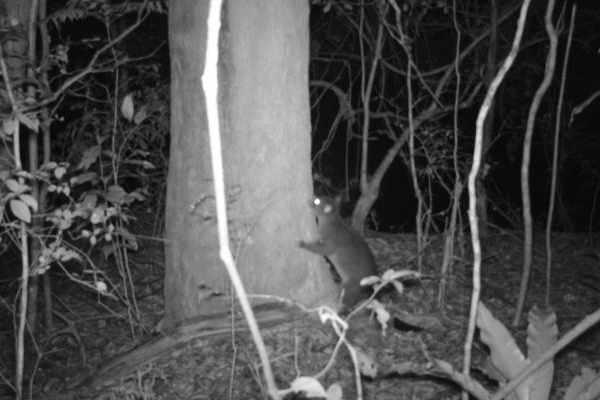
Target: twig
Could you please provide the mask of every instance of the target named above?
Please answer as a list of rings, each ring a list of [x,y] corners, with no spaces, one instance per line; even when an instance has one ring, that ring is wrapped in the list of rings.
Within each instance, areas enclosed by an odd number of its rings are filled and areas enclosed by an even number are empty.
[[[549,0],[544,20],[546,29],[549,39],[549,50],[546,61],[544,77],[533,98],[528,115],[526,130],[523,145],[523,150],[520,174],[522,197],[522,211],[524,230],[524,242],[523,269],[521,279],[516,311],[512,323],[514,327],[518,326],[524,308],[532,262],[533,233],[531,209],[531,203],[529,187],[529,171],[531,152],[531,145],[536,116],[542,99],[550,86],[555,69],[557,48],[557,34],[551,20],[555,4],[555,0]]]
[[[24,360],[24,340],[27,314],[29,270],[29,253],[28,240],[25,222],[19,221],[20,234],[22,270],[21,279],[21,294],[19,316],[19,321],[16,344],[15,382],[16,400],[22,400],[22,391]],[[15,168],[18,170],[22,168],[20,153],[20,125],[15,115],[17,107],[11,85],[7,68],[2,49],[0,45],[0,66],[7,93],[11,106],[15,123],[15,131],[13,134],[13,153],[15,157]],[[22,185],[24,180],[21,176],[19,180]]]
[[[580,113],[586,108],[599,96],[600,96],[600,90],[593,92],[586,100],[585,100],[575,107],[573,109],[571,113],[569,124],[570,125],[572,124],[576,115]]]
[[[131,33],[144,21],[148,14],[142,16],[142,13],[146,5],[149,0],[145,0],[143,5],[139,8],[136,21],[119,35],[96,51],[88,63],[86,67],[76,74],[68,79],[49,97],[36,103],[36,104],[30,107],[25,107],[22,112],[32,111],[45,106],[55,101],[70,87],[85,76],[91,73],[96,72],[93,68],[101,54],[113,47],[114,45],[122,40]]]
[[[370,119],[371,95],[376,72],[382,55],[383,39],[383,25],[379,24],[377,35],[375,48],[367,83],[364,82],[365,69],[364,62],[364,54],[362,42],[362,33],[360,36],[361,62],[362,66],[361,81],[361,98],[363,106],[363,125],[361,149],[360,187],[363,196],[367,191],[374,189],[369,183],[367,174],[368,158],[368,151]],[[364,19],[364,9],[361,7],[361,27]],[[354,226],[354,228],[362,232],[364,228],[363,226]]]
[[[454,64],[456,87],[454,101],[455,106],[453,116],[453,162],[455,179],[454,180],[454,192],[451,197],[452,201],[452,207],[449,222],[446,226],[444,249],[441,271],[441,278],[439,286],[437,302],[439,310],[444,314],[447,284],[447,276],[449,276],[452,268],[454,252],[454,245],[456,229],[456,224],[460,203],[460,199],[464,186],[460,178],[458,163],[458,138],[459,134],[458,119],[458,104],[460,100],[461,75],[459,62],[461,34],[457,19],[456,12],[457,1],[453,0],[453,6],[452,20],[456,35],[456,42]]]
[[[546,227],[546,236],[545,240],[547,257],[546,260],[546,290],[545,299],[546,307],[549,308],[550,298],[551,276],[552,255],[551,240],[551,231],[554,212],[556,193],[558,162],[558,149],[560,136],[562,108],[564,98],[564,94],[568,64],[577,9],[577,5],[575,2],[572,6],[570,24],[562,69],[562,73],[558,99],[556,110],[556,115],[552,164],[552,169],[551,186],[547,220]],[[589,219],[591,224],[592,218]]]
[[[476,204],[476,182],[481,161],[484,123],[495,94],[502,81],[515,60],[524,30],[526,16],[531,0],[524,0],[522,4],[515,34],[510,52],[489,86],[476,121],[476,132],[473,156],[473,162],[468,179],[469,207],[468,212],[473,252],[473,290],[470,309],[469,324],[464,346],[464,353],[463,374],[469,376],[471,360],[471,351],[475,329],[475,323],[481,288],[481,252]],[[463,392],[463,399],[468,398],[467,394]]]

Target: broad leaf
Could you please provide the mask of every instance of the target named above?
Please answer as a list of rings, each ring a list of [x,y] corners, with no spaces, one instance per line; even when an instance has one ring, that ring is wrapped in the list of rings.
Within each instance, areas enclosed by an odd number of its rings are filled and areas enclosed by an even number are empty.
[[[35,212],[37,212],[38,208],[38,204],[36,199],[32,196],[28,194],[23,194],[19,196],[19,199],[23,201],[29,207]]]
[[[23,201],[16,199],[12,199],[9,203],[10,208],[12,213],[20,220],[27,223],[31,223],[31,213],[29,208]]]
[[[28,115],[20,113],[16,113],[16,116],[19,121],[28,128],[32,131],[37,133],[39,130],[39,120],[34,114]]]
[[[82,156],[82,158],[79,163],[76,169],[87,170],[99,158],[101,151],[101,145],[95,145],[86,150]]]
[[[127,94],[123,100],[121,108],[121,112],[124,117],[129,121],[131,121],[133,117],[134,113],[134,108],[132,95],[131,94]]]
[[[338,383],[333,383],[327,390],[327,399],[330,400],[342,400],[342,388],[340,384]]]
[[[520,371],[526,367],[528,363],[509,332],[501,322],[494,318],[483,302],[480,302],[478,307],[476,323],[480,330],[481,334],[481,339],[490,349],[492,363],[504,377],[510,380],[516,377]]]
[[[130,248],[137,251],[138,247],[136,237],[129,232],[126,228],[122,227],[118,227],[117,226],[116,231],[123,239],[128,248]]]
[[[23,184],[22,186],[17,180],[13,179],[7,179],[5,182],[6,185],[11,192],[15,193],[19,194],[18,193],[22,192],[23,188]]]
[[[117,185],[113,185],[108,188],[107,192],[104,193],[103,196],[106,200],[111,202],[114,203],[121,203],[127,195],[127,193],[121,186]]]
[[[134,114],[133,121],[137,126],[147,118],[147,113],[146,106],[142,106],[138,112]]]
[[[291,383],[290,388],[295,392],[304,392],[306,397],[318,397],[327,398],[327,394],[325,390],[318,380],[314,378],[310,377],[298,377]]]
[[[556,343],[558,334],[558,330],[556,322],[556,316],[554,312],[550,310],[541,310],[535,305],[529,313],[529,320],[527,344],[528,346],[528,356],[529,360],[534,361],[540,358],[543,353]],[[553,361],[549,361],[542,366],[535,372],[531,376],[531,400],[544,400],[548,399],[553,379],[554,366]]]
[[[7,119],[3,119],[3,124],[2,128],[3,132],[7,134],[7,135],[11,135],[15,132],[16,128],[17,121],[15,119],[11,118],[5,118]]]
[[[593,370],[583,367],[580,375],[574,378],[569,386],[563,400],[585,400],[598,399],[600,396],[600,374],[596,374]]]
[[[93,180],[97,178],[97,173],[95,172],[85,172],[81,174],[74,177],[70,179],[70,183],[72,186],[84,183]]]

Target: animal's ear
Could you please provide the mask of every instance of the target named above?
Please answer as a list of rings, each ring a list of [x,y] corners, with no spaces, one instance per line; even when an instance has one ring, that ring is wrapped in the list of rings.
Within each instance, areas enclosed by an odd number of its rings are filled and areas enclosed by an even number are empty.
[[[333,212],[333,211],[337,209],[330,203],[326,203],[322,210],[325,214],[329,214]]]

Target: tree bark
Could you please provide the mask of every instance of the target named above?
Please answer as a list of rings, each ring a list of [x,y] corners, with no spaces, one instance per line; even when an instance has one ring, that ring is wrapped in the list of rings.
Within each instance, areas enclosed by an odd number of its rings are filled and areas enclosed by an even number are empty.
[[[329,271],[322,260],[296,247],[298,239],[309,237],[315,226],[306,204],[312,192],[310,160],[310,125],[308,87],[308,4],[304,2],[273,2],[264,0],[249,2],[228,2],[224,11],[221,31],[219,79],[221,126],[232,247],[242,279],[249,293],[283,296],[308,305],[334,301],[336,294]],[[201,84],[206,42],[206,22],[208,4],[194,0],[182,0],[171,5],[169,18],[172,84],[171,149],[167,191],[166,220],[165,322],[167,326],[197,315],[220,311],[230,303],[227,297],[206,296],[214,292],[229,294],[229,279],[219,259],[212,193],[211,169],[204,99]]]

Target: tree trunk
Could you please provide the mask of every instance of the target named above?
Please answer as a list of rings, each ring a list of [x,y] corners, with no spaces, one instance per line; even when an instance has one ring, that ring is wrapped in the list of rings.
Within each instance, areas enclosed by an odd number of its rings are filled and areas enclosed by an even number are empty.
[[[314,220],[310,216],[307,202],[312,192],[310,158],[310,130],[308,84],[308,2],[275,2],[264,0],[249,2],[228,2],[224,11],[221,31],[219,83],[220,110],[231,243],[242,279],[249,293],[283,296],[308,305],[334,301],[336,294],[330,274],[323,261],[295,246],[298,240],[309,236],[314,230]],[[229,281],[218,255],[218,246],[212,194],[213,188],[204,100],[201,83],[205,55],[208,2],[184,0],[172,4],[169,15],[172,84],[171,95],[171,146],[166,211],[165,325],[169,326],[193,316],[219,311],[228,306],[229,298],[206,296],[216,292],[228,295]]]

